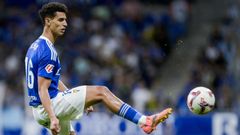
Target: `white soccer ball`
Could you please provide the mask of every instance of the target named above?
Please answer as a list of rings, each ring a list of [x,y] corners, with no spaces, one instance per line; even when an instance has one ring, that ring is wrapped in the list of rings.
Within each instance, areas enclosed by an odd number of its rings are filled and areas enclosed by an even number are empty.
[[[214,108],[215,102],[215,97],[212,91],[209,89],[205,87],[197,87],[193,89],[192,89],[188,95],[187,100],[187,104],[190,111],[196,114],[200,114],[199,115],[208,113],[209,112]]]

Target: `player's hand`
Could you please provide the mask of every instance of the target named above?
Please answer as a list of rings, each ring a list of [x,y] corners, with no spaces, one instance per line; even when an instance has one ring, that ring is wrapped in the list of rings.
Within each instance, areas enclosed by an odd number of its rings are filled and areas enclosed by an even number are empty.
[[[50,129],[53,135],[58,135],[59,131],[60,133],[60,129],[59,120],[55,117],[54,117],[50,119]]]
[[[86,110],[85,110],[87,114],[88,115],[90,115],[88,114],[94,111],[93,106],[88,106],[90,107],[86,108]]]

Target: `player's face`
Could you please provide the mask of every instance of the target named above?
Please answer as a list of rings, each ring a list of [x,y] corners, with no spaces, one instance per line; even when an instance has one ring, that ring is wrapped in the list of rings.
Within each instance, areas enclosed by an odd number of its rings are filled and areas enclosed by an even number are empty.
[[[55,17],[50,20],[50,29],[52,33],[56,36],[62,36],[65,32],[67,25],[67,18],[65,13],[63,12],[56,12],[55,15]]]

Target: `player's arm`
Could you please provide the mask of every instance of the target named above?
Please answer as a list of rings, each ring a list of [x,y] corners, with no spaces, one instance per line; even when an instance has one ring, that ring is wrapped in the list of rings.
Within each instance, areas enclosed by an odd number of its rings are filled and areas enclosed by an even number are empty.
[[[68,90],[68,89],[64,83],[60,80],[59,79],[58,88],[61,92],[62,91]]]
[[[53,134],[57,134],[60,130],[59,123],[59,121],[54,113],[51,103],[50,97],[48,91],[48,89],[51,83],[51,80],[49,79],[47,79],[43,77],[38,76],[38,82],[39,96],[41,101],[44,108],[48,114],[49,118],[51,122],[51,126],[50,129],[52,130]]]
[[[49,116],[49,118],[54,117],[55,117],[55,115],[52,108],[51,103],[50,97],[48,91],[48,89],[51,83],[51,80],[49,79],[45,79],[47,78],[41,77],[39,75],[38,79],[39,95],[39,96],[41,100],[42,104]]]

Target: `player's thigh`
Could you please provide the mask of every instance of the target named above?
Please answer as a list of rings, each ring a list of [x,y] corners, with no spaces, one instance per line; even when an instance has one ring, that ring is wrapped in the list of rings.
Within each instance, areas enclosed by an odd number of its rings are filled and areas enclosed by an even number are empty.
[[[81,117],[84,111],[85,102],[86,96],[86,86],[79,86],[63,92],[60,92],[56,98],[53,102],[54,111],[56,115],[60,117],[62,119],[69,120],[73,119],[77,119]]]
[[[108,88],[104,86],[96,86],[92,85],[94,86],[86,86],[86,95],[85,104],[85,108],[86,108],[99,102],[106,96],[110,94],[110,92]]]

